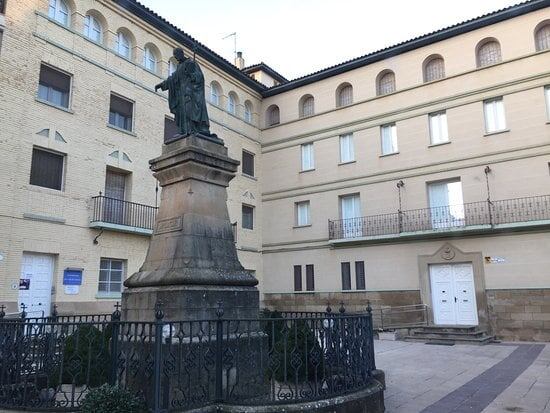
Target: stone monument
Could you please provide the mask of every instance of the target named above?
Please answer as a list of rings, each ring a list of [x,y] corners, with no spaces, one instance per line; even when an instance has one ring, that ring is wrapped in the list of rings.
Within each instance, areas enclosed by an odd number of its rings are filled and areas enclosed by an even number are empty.
[[[155,90],[168,90],[170,110],[174,115],[180,133],[167,140],[163,146],[161,156],[150,161],[150,167],[162,188],[160,205],[153,233],[145,261],[139,271],[124,281],[125,289],[122,296],[122,318],[128,320],[151,321],[156,303],[161,301],[166,320],[194,320],[215,319],[219,302],[223,302],[225,318],[257,318],[259,308],[259,294],[256,286],[258,282],[250,271],[244,269],[238,258],[227,207],[227,187],[235,175],[240,162],[230,158],[222,140],[210,132],[204,89],[204,75],[195,60],[184,56],[183,49],[174,49],[174,56],[178,61],[177,69],[167,80],[155,86]]]

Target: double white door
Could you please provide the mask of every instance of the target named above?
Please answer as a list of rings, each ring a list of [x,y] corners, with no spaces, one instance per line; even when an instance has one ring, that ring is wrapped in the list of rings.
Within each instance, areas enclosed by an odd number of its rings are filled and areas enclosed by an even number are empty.
[[[21,304],[25,304],[27,313],[29,317],[50,316],[52,283],[54,267],[54,257],[50,255],[42,254],[24,253],[22,260],[18,302],[19,306],[19,310],[21,310]]]
[[[477,325],[478,321],[473,272],[473,268],[471,263],[430,265],[429,269],[430,274],[434,321],[435,324],[444,325]]]

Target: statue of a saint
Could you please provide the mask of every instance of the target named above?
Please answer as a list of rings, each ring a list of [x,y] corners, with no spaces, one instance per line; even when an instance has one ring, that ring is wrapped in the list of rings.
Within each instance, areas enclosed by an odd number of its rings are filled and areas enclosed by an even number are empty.
[[[209,121],[205,99],[204,80],[203,74],[199,66],[194,59],[185,58],[183,49],[177,47],[173,52],[174,57],[178,62],[175,72],[164,81],[155,86],[155,92],[159,89],[169,91],[169,104],[170,112],[174,114],[175,118],[175,122],[181,135],[185,136],[191,134],[200,134],[208,136],[212,136],[209,129]]]

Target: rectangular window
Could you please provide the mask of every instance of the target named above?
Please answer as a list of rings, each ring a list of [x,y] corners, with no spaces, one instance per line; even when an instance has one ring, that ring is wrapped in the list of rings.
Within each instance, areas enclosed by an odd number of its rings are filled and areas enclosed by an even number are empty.
[[[355,264],[356,286],[356,290],[365,290],[366,288],[365,275],[365,270],[364,261],[356,261]]]
[[[38,98],[60,107],[69,108],[69,97],[71,85],[71,78],[70,76],[55,69],[49,66],[42,64],[40,70],[39,81]]]
[[[314,150],[313,143],[307,143],[309,144],[305,144],[301,145],[301,163],[302,171],[305,171],[314,169]]]
[[[253,229],[254,217],[254,207],[247,205],[242,204],[242,228],[251,230]]]
[[[294,268],[294,291],[302,291],[302,269],[301,265],[295,265]]]
[[[174,139],[175,136],[180,134],[180,132],[175,122],[172,118],[166,117],[165,116],[164,127],[164,143],[167,143]]]
[[[30,179],[30,184],[62,191],[64,162],[64,155],[37,148],[33,148]]]
[[[315,290],[314,281],[314,265],[306,265],[306,290],[309,291],[313,291]]]
[[[363,228],[361,220],[360,196],[357,194],[340,197],[340,215],[342,220],[341,224],[344,238],[362,237],[362,230]]]
[[[429,115],[430,141],[432,145],[448,142],[449,140],[447,119],[446,112],[437,112]]]
[[[100,269],[98,289],[98,294],[122,293],[122,283],[124,278],[125,266],[125,262],[121,260],[106,258],[101,258],[100,265]]]
[[[389,124],[381,126],[381,137],[382,155],[386,155],[396,153],[398,152],[397,135],[396,124]]]
[[[545,98],[546,102],[547,116],[548,120],[550,120],[550,86],[546,86],[544,90],[545,90]],[[1,43],[0,45],[1,47]],[[1,33],[0,35],[1,36]],[[1,37],[0,38],[1,40]]]
[[[255,172],[254,163],[254,154],[251,153],[243,150],[242,153],[242,173],[246,175],[251,176],[253,177]]]
[[[485,101],[484,105],[485,125],[487,133],[491,133],[505,130],[506,128],[505,112],[504,105],[502,97],[497,98]]]
[[[110,100],[109,123],[111,125],[128,131],[132,131],[133,127],[133,102],[113,94],[111,94]]]
[[[342,262],[341,265],[342,288],[342,290],[351,290],[351,270],[350,263],[348,262]]]
[[[354,153],[353,134],[347,134],[340,136],[340,163],[346,163],[351,162],[355,160]]]
[[[437,182],[428,184],[428,190],[430,206],[430,216],[433,229],[442,228],[460,227],[465,225],[465,219],[461,180],[451,180],[449,181]]]
[[[310,225],[310,201],[301,201],[303,202],[298,202],[295,204],[296,208],[296,225],[299,226],[305,226]]]

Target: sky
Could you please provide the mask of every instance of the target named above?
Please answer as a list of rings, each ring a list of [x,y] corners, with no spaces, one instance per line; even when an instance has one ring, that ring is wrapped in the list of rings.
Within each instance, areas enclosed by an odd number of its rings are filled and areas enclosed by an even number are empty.
[[[517,3],[520,0],[386,0],[382,1],[364,0],[138,0],[142,3],[231,62],[234,62],[234,37],[223,38],[232,33],[237,32],[237,51],[242,51],[247,66],[263,61],[288,79],[293,79],[342,62],[410,39]]]

